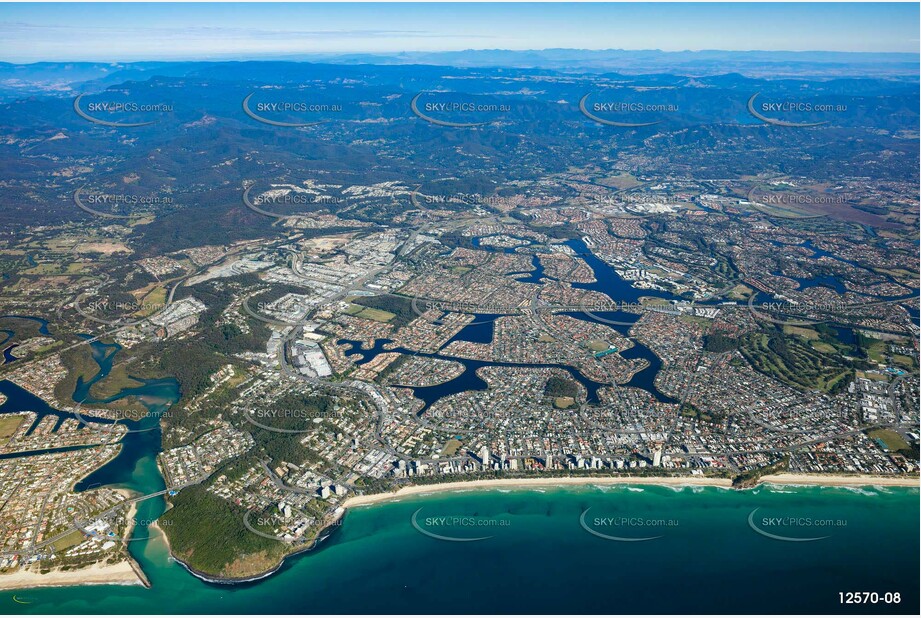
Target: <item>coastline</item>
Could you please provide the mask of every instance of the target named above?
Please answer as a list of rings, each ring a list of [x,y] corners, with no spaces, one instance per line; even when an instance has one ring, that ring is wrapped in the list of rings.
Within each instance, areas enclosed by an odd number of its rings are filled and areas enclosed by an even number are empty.
[[[54,570],[43,574],[31,571],[21,570],[5,574],[0,574],[0,591],[53,587],[59,587],[83,585],[132,585],[145,586],[144,582],[139,576],[129,559],[113,564],[101,564],[97,563],[84,568],[66,571]]]
[[[919,477],[904,477],[868,475],[860,474],[851,476],[845,475],[801,474],[793,473],[779,473],[764,476],[759,479],[759,484],[790,485],[803,485],[833,487],[865,487],[870,486],[893,487],[919,487]]]
[[[180,558],[176,556],[170,551],[169,557],[173,561],[179,564],[190,574],[196,578],[207,583],[225,585],[232,585],[250,583],[264,579],[276,573],[284,564],[286,558],[296,555],[301,552],[297,552],[284,556],[277,565],[269,570],[251,577],[239,578],[224,578],[212,575],[196,570]]]
[[[713,487],[728,489],[733,488],[731,479],[711,477],[675,477],[627,476],[587,477],[571,477],[488,479],[419,485],[403,487],[394,492],[372,494],[350,497],[341,505],[346,508],[366,506],[415,495],[456,491],[483,490],[497,488],[521,489],[539,487],[583,486],[600,485],[643,485]],[[867,475],[772,474],[760,478],[757,484],[792,485],[807,485],[833,487],[863,487],[868,486],[909,487],[919,487],[919,479],[910,477],[890,477]]]
[[[98,562],[85,567],[65,571],[54,568],[45,574],[29,570],[21,569],[7,573],[0,574],[0,591],[39,588],[84,585],[139,585],[150,589],[150,583],[143,571],[127,550],[125,559],[113,564]],[[126,526],[123,541],[130,538],[134,528],[133,521],[137,511],[137,505],[132,503],[126,516],[131,523]],[[134,496],[133,491],[122,488],[113,490],[127,500]]]
[[[133,557],[128,549],[128,544],[131,540],[135,527],[134,521],[138,511],[137,503],[132,503],[126,516],[130,523],[126,526],[126,530],[123,539],[125,547],[126,561],[131,568],[138,580],[140,584],[149,589],[151,586],[150,582],[140,565]],[[126,489],[117,489],[115,491],[122,495],[127,499],[131,499],[138,494],[134,491]]]
[[[337,526],[341,525],[349,508],[367,506],[407,497],[449,492],[487,490],[500,488],[513,489],[627,485],[644,485],[678,487],[709,487],[732,489],[732,480],[728,478],[695,476],[613,476],[607,477],[574,476],[566,477],[487,479],[407,486],[392,492],[349,497],[342,503],[311,544],[284,555],[275,566],[261,573],[241,578],[224,578],[197,571],[173,553],[166,535],[156,522],[149,527],[158,532],[166,544],[169,557],[197,579],[210,583],[230,586],[258,581],[272,576],[282,568],[287,560],[315,549]],[[46,574],[24,571],[0,575],[0,591],[34,588],[85,585],[141,585],[149,588],[150,584],[140,567],[129,555],[127,560],[111,565],[96,564],[82,569],[67,572],[55,571]],[[869,475],[781,474],[763,476],[757,484],[798,486],[851,487],[884,486],[889,487],[919,487],[919,479],[910,477],[892,477]]]
[[[172,556],[172,552],[168,537],[163,529],[159,527],[158,520],[151,523],[148,527],[148,531],[153,530],[162,540],[166,547],[171,558]],[[165,512],[161,517],[167,513]]]
[[[631,484],[637,485],[688,486],[709,486],[729,489],[733,486],[730,478],[702,477],[661,477],[617,476],[604,477],[597,476],[579,477],[518,478],[500,479],[487,479],[418,485],[403,487],[394,492],[371,494],[347,498],[342,505],[346,509],[359,506],[366,506],[414,495],[445,492],[501,488],[520,488],[574,486],[609,485]]]
[[[288,559],[313,551],[324,541],[328,538],[337,527],[341,525],[347,510],[343,507],[338,507],[332,515],[326,519],[323,526],[311,542],[281,556],[278,564],[263,572],[248,576],[238,578],[217,576],[198,571],[173,553],[165,534],[161,529],[157,526],[166,541],[170,559],[178,563],[192,575],[197,578],[208,583],[224,585],[234,585],[255,582],[269,577],[280,570]]]

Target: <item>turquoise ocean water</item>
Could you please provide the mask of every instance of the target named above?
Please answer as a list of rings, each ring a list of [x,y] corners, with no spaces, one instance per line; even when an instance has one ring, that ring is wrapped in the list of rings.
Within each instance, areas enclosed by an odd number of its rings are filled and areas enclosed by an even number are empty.
[[[26,590],[18,593],[19,605],[6,592],[0,606],[7,613],[335,613],[358,612],[417,613],[768,613],[915,612],[918,608],[919,490],[912,488],[830,488],[765,486],[745,491],[693,487],[588,486],[575,488],[461,491],[419,496],[350,510],[345,520],[317,550],[289,559],[281,570],[263,581],[231,586],[201,582],[171,560],[161,537],[132,543],[132,551],[151,580],[152,590],[129,585]],[[901,602],[868,606],[840,605],[840,591],[899,592]],[[759,530],[789,539],[820,538],[813,541],[777,540],[754,531],[749,518]],[[480,538],[475,541],[444,541],[425,533],[457,539]],[[621,539],[651,538],[645,541],[611,540],[590,531]]]
[[[764,486],[744,491],[700,487],[588,486],[540,489],[453,491],[352,509],[317,550],[288,559],[280,570],[266,579],[245,584],[225,585],[202,582],[171,559],[162,536],[139,524],[128,547],[151,581],[152,588],[112,585],[37,589],[0,593],[0,611],[6,614],[210,613],[215,614],[329,613],[730,613],[919,613],[919,490],[915,488],[833,488]],[[136,395],[152,414],[129,428],[154,430],[127,434],[120,456],[79,483],[77,491],[109,484],[148,494],[165,487],[155,463],[161,440],[156,417],[179,398],[175,380],[148,380],[105,401]],[[0,413],[33,410],[43,414],[61,414],[37,398],[8,382],[0,382],[0,391],[9,396]],[[117,349],[98,344],[92,348],[101,373],[79,387],[74,400],[92,403],[88,387],[109,371]],[[162,515],[166,502],[160,497],[141,502],[135,519],[148,522]],[[878,593],[880,602],[867,605],[840,604],[841,592]]]

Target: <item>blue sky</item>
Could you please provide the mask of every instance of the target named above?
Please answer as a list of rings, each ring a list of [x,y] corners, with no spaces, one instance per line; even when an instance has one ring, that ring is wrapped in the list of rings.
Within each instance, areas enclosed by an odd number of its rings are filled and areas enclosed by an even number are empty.
[[[0,4],[0,60],[10,62],[95,60],[100,61],[266,57],[323,52],[383,52],[479,49],[542,49],[549,48],[699,50],[873,51],[919,52],[919,5],[915,3],[672,4],[660,3],[638,4],[380,4],[376,3],[286,4],[241,3],[237,4],[5,4]]]

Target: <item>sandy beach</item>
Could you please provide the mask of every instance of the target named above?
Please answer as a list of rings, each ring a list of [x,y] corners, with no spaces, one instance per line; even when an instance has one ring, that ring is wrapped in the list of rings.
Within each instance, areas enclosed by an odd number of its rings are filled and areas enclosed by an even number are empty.
[[[124,585],[143,585],[129,561],[123,561],[113,565],[103,564],[96,564],[82,569],[66,571],[53,570],[45,574],[29,571],[20,570],[15,572],[0,574],[0,590],[8,590],[29,588],[83,585],[117,584]]]
[[[391,493],[372,494],[348,498],[342,505],[347,508],[372,504],[413,495],[452,491],[500,488],[559,487],[563,486],[628,484],[635,485],[690,486],[707,486],[728,488],[732,486],[729,478],[693,477],[639,477],[617,476],[615,477],[571,477],[490,479],[408,486]]]
[[[0,590],[43,587],[55,587],[59,586],[117,584],[124,585],[146,585],[139,567],[129,559],[115,564],[98,563],[76,570],[62,571],[54,569],[44,574],[23,569],[13,572],[0,574]],[[137,511],[137,505],[132,503],[125,517],[132,522]],[[135,493],[125,489],[115,489],[117,493],[126,499],[131,498]],[[125,538],[130,538],[134,527],[132,523],[126,527]]]
[[[350,497],[342,504],[345,508],[369,505],[409,496],[442,492],[499,488],[553,487],[587,485],[615,485],[620,484],[674,486],[703,486],[732,488],[731,479],[696,476],[678,477],[639,477],[617,476],[613,477],[578,477],[491,479],[408,486],[393,492]],[[843,476],[794,474],[778,474],[762,477],[759,482],[783,485],[853,486],[892,486],[919,487],[919,479],[904,477],[886,477],[866,475]]]
[[[170,545],[169,540],[166,534],[157,522],[153,522],[153,523],[149,525],[148,529],[151,533],[150,537],[155,537],[159,538],[163,542],[171,556],[172,554]]]
[[[811,485],[833,487],[881,486],[890,487],[919,487],[919,478],[864,475],[858,475],[848,476],[844,475],[796,474],[780,473],[782,474],[767,475],[761,478],[759,482],[782,485]]]

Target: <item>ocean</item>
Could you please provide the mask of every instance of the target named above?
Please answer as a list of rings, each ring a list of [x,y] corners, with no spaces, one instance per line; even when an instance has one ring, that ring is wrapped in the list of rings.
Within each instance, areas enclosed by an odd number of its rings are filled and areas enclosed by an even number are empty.
[[[334,613],[436,614],[460,613],[553,614],[613,613],[624,614],[919,613],[919,490],[915,488],[862,488],[766,486],[740,491],[712,487],[588,486],[549,488],[462,490],[423,495],[352,509],[316,550],[289,558],[281,569],[264,580],[226,586],[199,580],[170,558],[163,535],[139,524],[129,548],[153,586],[93,586],[34,589],[0,593],[0,611],[12,614],[208,613],[213,614]],[[146,494],[164,488],[155,460],[161,446],[159,429],[128,434],[120,456],[82,481],[77,490],[112,484]],[[176,380],[150,380],[106,400],[137,395],[152,414],[129,428],[156,429],[158,416],[179,398]],[[0,382],[0,390],[9,396],[0,413],[31,409],[43,414],[57,413],[45,403],[8,382]],[[92,346],[100,374],[77,386],[74,400],[92,402],[88,388],[108,374],[117,349],[101,344]],[[162,497],[141,502],[136,519],[143,522],[158,518],[166,505]],[[875,593],[870,603],[841,603],[857,593]],[[637,386],[654,392],[655,365]]]
[[[131,543],[131,550],[153,584],[150,590],[137,586],[96,586],[36,589],[4,593],[0,605],[5,613],[449,613],[913,613],[919,609],[919,491],[915,488],[827,488],[766,485],[743,491],[706,487],[588,486],[560,488],[488,489],[420,495],[353,509],[318,549],[288,559],[282,569],[262,581],[233,585],[203,583],[171,559],[161,536]],[[841,592],[878,592],[875,604],[841,604]],[[152,501],[142,511],[163,508]]]

